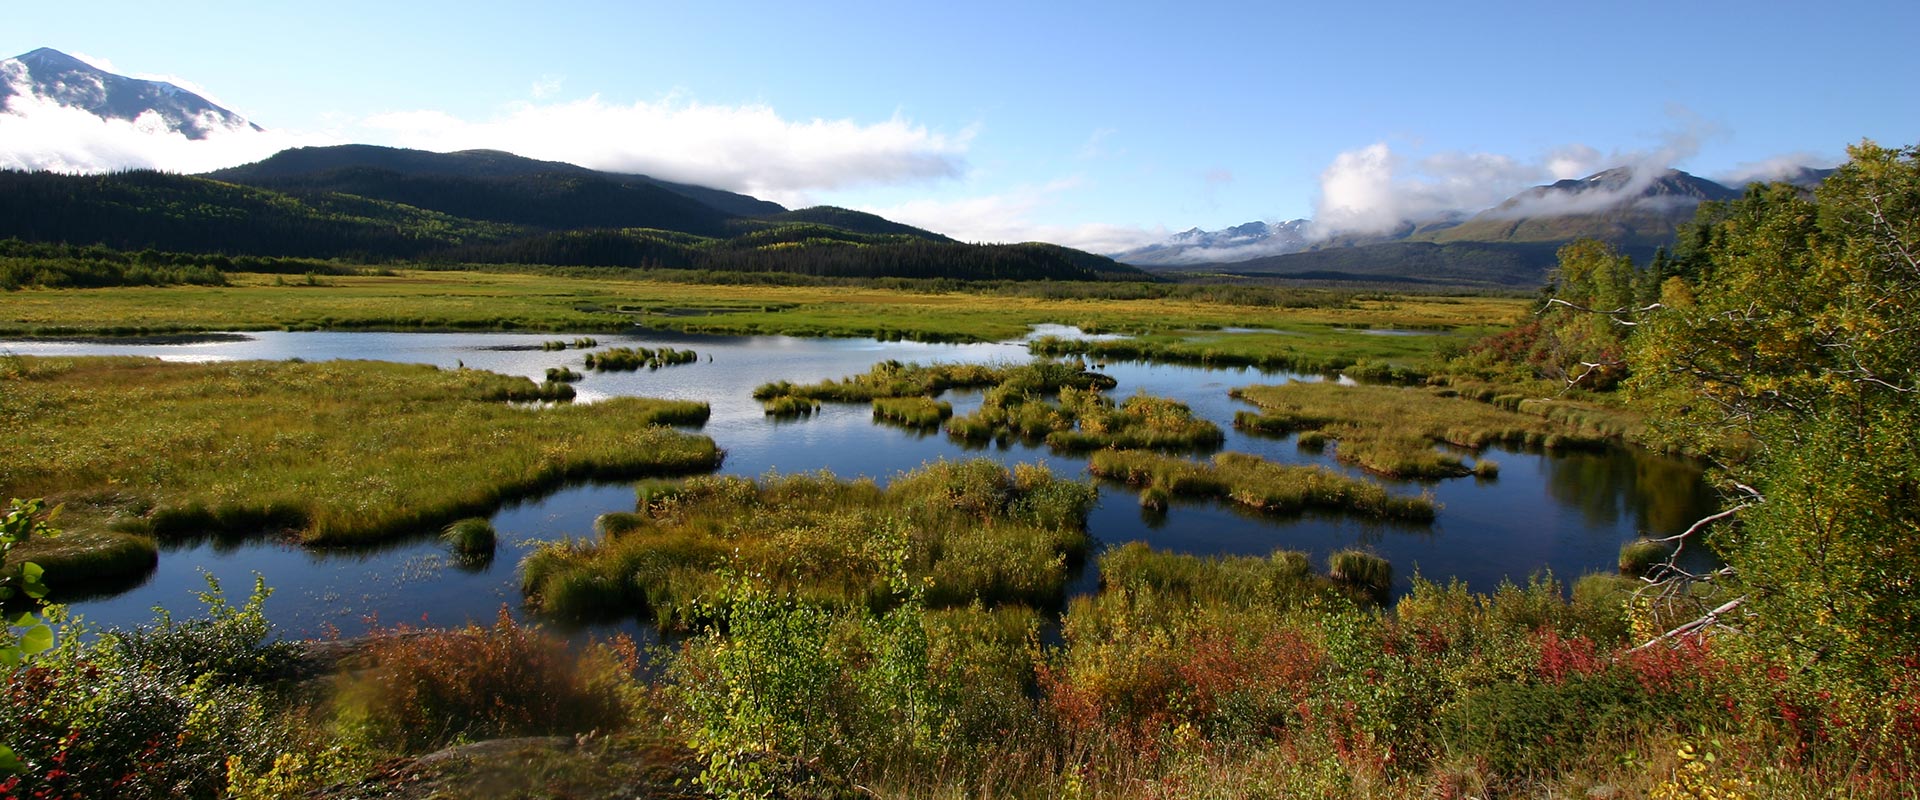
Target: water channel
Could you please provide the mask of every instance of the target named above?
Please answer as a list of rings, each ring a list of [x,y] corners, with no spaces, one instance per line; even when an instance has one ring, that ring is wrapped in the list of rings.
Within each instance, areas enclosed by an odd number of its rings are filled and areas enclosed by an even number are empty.
[[[1099,547],[1136,540],[1179,553],[1264,555],[1279,547],[1307,551],[1321,568],[1328,553],[1358,544],[1388,558],[1395,568],[1395,594],[1406,591],[1415,572],[1432,580],[1460,579],[1479,592],[1547,570],[1564,581],[1612,566],[1623,543],[1639,535],[1677,533],[1713,507],[1714,498],[1693,465],[1645,452],[1520,452],[1496,448],[1485,455],[1501,464],[1497,480],[1387,481],[1397,494],[1431,493],[1441,509],[1431,525],[1384,524],[1335,516],[1261,517],[1213,502],[1179,501],[1165,516],[1142,512],[1131,489],[1106,484],[1088,525]],[[498,555],[487,565],[471,568],[448,558],[432,532],[370,548],[315,550],[276,541],[164,545],[157,569],[140,585],[114,595],[74,601],[73,609],[98,625],[134,625],[151,621],[156,604],[182,615],[198,612],[192,593],[205,589],[204,571],[242,593],[257,572],[276,590],[267,613],[285,635],[358,634],[370,622],[445,625],[491,620],[503,605],[521,614],[515,566],[537,540],[590,536],[596,515],[635,507],[630,485],[580,485],[497,511]],[[640,332],[597,336],[600,346],[673,347],[698,351],[699,362],[650,372],[592,373],[576,385],[579,403],[624,394],[709,402],[713,415],[701,430],[726,451],[723,473],[743,475],[819,470],[880,480],[938,458],[989,457],[1004,463],[1045,462],[1060,474],[1084,477],[1085,459],[1019,443],[968,450],[941,433],[921,434],[873,423],[867,405],[826,404],[814,417],[783,422],[767,418],[749,393],[760,383],[781,379],[803,383],[860,373],[881,360],[932,362],[1022,362],[1029,358],[1023,341],[960,345],[772,336],[718,336]],[[541,380],[549,366],[581,367],[582,350],[545,351],[540,344],[570,334],[304,332],[263,332],[176,340],[0,341],[0,353],[31,355],[141,355],[176,361],[355,358],[477,368]],[[1231,429],[1233,412],[1249,408],[1226,394],[1234,386],[1321,378],[1246,369],[1115,363],[1101,369],[1118,380],[1116,399],[1141,391],[1181,400],[1228,432],[1225,448],[1292,464],[1322,464],[1354,474],[1326,453],[1303,452],[1290,439],[1258,438]],[[979,406],[978,391],[947,395],[961,415]],[[1092,592],[1099,582],[1090,563],[1071,591]],[[1073,332],[1045,325],[1038,333]]]

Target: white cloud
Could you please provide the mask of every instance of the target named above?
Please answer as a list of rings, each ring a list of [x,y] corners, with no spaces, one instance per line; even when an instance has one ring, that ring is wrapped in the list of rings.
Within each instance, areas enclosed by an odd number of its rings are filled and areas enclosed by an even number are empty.
[[[1824,169],[1833,167],[1840,163],[1839,159],[1807,152],[1796,152],[1754,162],[1741,163],[1717,179],[1725,185],[1737,188],[1753,182],[1764,182],[1796,177],[1802,168]]]
[[[564,83],[564,76],[554,75],[543,75],[540,79],[534,82],[531,87],[531,96],[537,100],[545,99],[557,95],[561,90]]]
[[[803,200],[808,192],[930,181],[960,176],[973,130],[948,135],[897,117],[876,123],[821,119],[789,120],[766,105],[724,106],[672,99],[623,105],[605,102],[597,96],[571,102],[516,105],[494,118],[472,122],[437,110],[380,114],[360,122],[389,144],[438,151],[491,148],[540,159],[564,161],[602,170],[642,173],[660,178],[738,191],[777,201]]]
[[[1314,235],[1321,238],[1341,233],[1385,233],[1408,221],[1429,220],[1466,209],[1482,208],[1496,203],[1516,189],[1537,181],[1543,173],[1538,167],[1519,163],[1506,156],[1481,153],[1439,153],[1410,164],[1384,141],[1339,154],[1321,176],[1320,195],[1315,204]]]
[[[1603,187],[1573,195],[1558,194],[1529,198],[1502,213],[1518,216],[1581,213],[1598,210],[1639,194],[1666,171],[1694,156],[1703,140],[1720,134],[1720,130],[1681,108],[1668,109],[1677,126],[1661,135],[1658,145],[1650,150],[1602,152],[1586,144],[1567,144],[1528,161],[1501,154],[1446,152],[1410,160],[1383,142],[1340,153],[1322,174],[1315,209],[1313,236],[1323,238],[1346,233],[1368,234],[1388,232],[1405,223],[1428,221],[1482,211],[1531,186],[1551,181],[1582,178],[1613,167],[1629,167],[1632,177],[1623,184]]]
[[[1038,223],[1031,221],[1059,204],[1059,195],[1080,185],[1079,180],[1070,178],[1038,186],[1019,187],[1007,193],[948,200],[915,200],[889,207],[865,207],[860,210],[944,234],[961,241],[983,243],[1047,242],[1097,253],[1115,253],[1143,246],[1167,237],[1165,229],[1101,223],[1065,224]]]

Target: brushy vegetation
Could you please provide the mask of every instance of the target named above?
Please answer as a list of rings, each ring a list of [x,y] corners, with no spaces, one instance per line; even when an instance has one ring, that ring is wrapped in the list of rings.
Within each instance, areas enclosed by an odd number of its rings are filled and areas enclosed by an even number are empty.
[[[1149,489],[1157,488],[1173,495],[1224,500],[1269,514],[1296,514],[1309,510],[1322,510],[1378,518],[1428,522],[1434,518],[1434,504],[1425,497],[1397,497],[1376,483],[1352,478],[1322,467],[1283,466],[1245,453],[1217,453],[1209,463],[1138,451],[1105,450],[1092,453],[1088,468],[1093,474]]]
[[[885,397],[872,400],[873,418],[878,421],[916,430],[935,430],[954,413],[951,403],[926,397]]]
[[[825,474],[770,476],[759,481],[736,477],[692,478],[665,496],[654,494],[632,515],[604,523],[599,541],[566,540],[548,543],[524,559],[521,584],[531,600],[543,610],[566,616],[648,615],[666,625],[681,625],[708,615],[728,572],[755,575],[812,603],[885,605],[889,596],[887,558],[897,559],[934,605],[1015,602],[1041,604],[1058,601],[1070,565],[1089,545],[1083,524],[1096,496],[1091,486],[1057,478],[1044,468],[1026,465],[1010,469],[986,460],[934,463],[898,476],[884,490],[870,481],[843,482]]]
[[[635,371],[642,368],[653,370],[666,366],[694,363],[698,357],[695,351],[670,348],[651,349],[647,348],[615,347],[585,356],[585,367],[597,371]]]
[[[433,530],[456,518],[489,511],[503,501],[575,480],[699,472],[715,468],[721,455],[709,439],[663,427],[705,422],[706,404],[621,398],[588,406],[523,407],[506,402],[538,393],[533,382],[485,372],[372,362],[246,362],[188,365],[129,358],[15,359],[0,366],[0,417],[18,437],[0,465],[0,492],[72,502],[68,528],[101,528],[108,517],[138,517],[140,526],[161,539],[291,529],[309,543],[339,543]]]
[[[1551,448],[1591,448],[1604,446],[1617,436],[1611,429],[1578,426],[1568,416],[1555,419],[1523,414],[1441,392],[1376,385],[1346,385],[1330,382],[1297,382],[1279,385],[1260,385],[1233,389],[1232,396],[1259,405],[1262,411],[1236,413],[1236,428],[1275,435],[1298,431],[1313,432],[1337,441],[1336,457],[1370,471],[1394,477],[1437,478],[1464,476],[1475,472],[1457,456],[1436,449],[1441,443],[1477,451],[1494,444]]]
[[[572,652],[564,640],[514,622],[504,609],[490,629],[471,624],[462,629],[417,631],[401,628],[377,631],[360,656],[364,667],[339,676],[333,691],[333,722],[344,738],[364,748],[403,753],[424,753],[453,742],[512,737],[614,731],[628,722],[637,695],[632,679],[638,656],[634,643],[625,639]]]

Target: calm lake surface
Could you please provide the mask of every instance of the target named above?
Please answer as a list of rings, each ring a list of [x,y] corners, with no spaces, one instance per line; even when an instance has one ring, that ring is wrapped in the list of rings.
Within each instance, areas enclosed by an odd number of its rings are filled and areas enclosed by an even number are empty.
[[[1310,552],[1321,569],[1328,553],[1359,544],[1392,561],[1397,595],[1416,573],[1441,582],[1454,577],[1481,591],[1549,569],[1565,582],[1591,571],[1612,569],[1621,544],[1637,536],[1674,534],[1713,509],[1714,497],[1693,465],[1649,453],[1621,450],[1599,453],[1529,453],[1494,448],[1484,455],[1502,466],[1497,480],[1455,479],[1434,483],[1388,481],[1397,494],[1431,493],[1442,508],[1432,525],[1385,524],[1331,516],[1263,517],[1211,502],[1179,502],[1165,515],[1143,513],[1129,488],[1105,484],[1089,523],[1097,548],[1136,540],[1179,553],[1264,555],[1279,547]],[[378,622],[445,625],[490,621],[503,606],[521,615],[516,566],[537,540],[592,536],[592,520],[603,512],[634,510],[633,489],[622,484],[577,486],[497,511],[498,553],[485,567],[464,567],[449,559],[432,532],[368,549],[313,550],[271,541],[164,546],[158,567],[143,584],[116,595],[75,601],[72,609],[102,626],[150,623],[156,604],[185,616],[199,612],[192,593],[205,589],[204,571],[241,597],[257,572],[275,591],[267,612],[285,635],[356,634]],[[727,451],[722,473],[743,475],[818,470],[882,480],[935,459],[985,456],[1004,463],[1041,462],[1063,475],[1085,478],[1085,459],[1021,443],[969,450],[940,433],[920,434],[872,423],[868,405],[827,404],[812,418],[775,422],[749,394],[758,384],[780,379],[803,383],[860,373],[881,360],[932,362],[1025,362],[1029,357],[1023,341],[962,345],[770,336],[713,336],[644,332],[627,335],[594,334],[600,345],[691,348],[699,353],[699,363],[632,373],[590,373],[576,385],[580,402],[630,395],[707,401],[713,416],[701,430]],[[549,366],[580,367],[585,350],[543,351],[540,343],[570,334],[303,332],[263,332],[171,343],[0,341],[0,351],[32,355],[142,355],[177,361],[367,359],[477,368],[541,380]],[[1253,438],[1231,428],[1233,412],[1251,407],[1227,397],[1230,387],[1319,378],[1253,370],[1114,363],[1101,370],[1117,379],[1116,399],[1141,391],[1179,399],[1227,431],[1226,450],[1252,453],[1281,463],[1321,464],[1355,474],[1326,454],[1301,452],[1290,438]],[[948,394],[959,415],[978,408],[978,391]],[[1092,592],[1099,582],[1090,563],[1072,589]],[[1046,325],[1035,334],[1074,332]],[[645,634],[633,623],[615,627]]]

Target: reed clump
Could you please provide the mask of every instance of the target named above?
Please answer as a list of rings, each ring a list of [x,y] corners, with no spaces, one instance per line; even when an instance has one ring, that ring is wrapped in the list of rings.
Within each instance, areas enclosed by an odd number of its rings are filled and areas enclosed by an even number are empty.
[[[548,368],[545,373],[547,383],[572,383],[583,379],[584,375],[565,366]]]
[[[640,369],[656,370],[664,367],[692,363],[698,359],[696,351],[670,348],[616,347],[585,355],[585,367],[597,371],[636,371]]]
[[[782,418],[793,418],[810,416],[819,410],[820,404],[818,400],[787,395],[767,399],[762,402],[764,414],[771,417]]]
[[[1088,468],[1095,475],[1142,487],[1157,487],[1178,496],[1219,499],[1271,514],[1295,514],[1310,510],[1334,511],[1365,517],[1431,522],[1436,511],[1432,502],[1424,497],[1398,497],[1376,483],[1349,477],[1321,467],[1284,466],[1244,453],[1219,453],[1209,463],[1139,451],[1105,450],[1092,454]]]
[[[873,418],[877,421],[917,430],[933,430],[939,428],[941,423],[953,415],[952,403],[921,396],[914,397],[876,398],[872,401]]]
[[[490,558],[496,550],[497,533],[489,520],[483,517],[469,517],[449,524],[442,531],[441,538],[456,555],[469,558]]]
[[[1623,546],[1619,554],[1618,565],[1621,574],[1632,577],[1644,576],[1655,566],[1667,560],[1669,553],[1668,545],[1642,538],[1630,542]]]
[[[1317,382],[1239,387],[1232,395],[1261,407],[1259,412],[1237,412],[1234,425],[1242,430],[1272,435],[1300,432],[1302,447],[1309,447],[1309,433],[1339,442],[1335,457],[1376,473],[1393,477],[1433,479],[1488,474],[1466,464],[1460,457],[1435,449],[1443,444],[1478,452],[1493,445],[1562,449],[1603,447],[1619,437],[1612,430],[1510,411],[1462,397],[1451,391]]]
[[[307,543],[341,544],[435,530],[459,518],[487,513],[507,500],[546,491],[570,481],[703,472],[716,468],[722,455],[710,439],[663,427],[704,422],[706,404],[621,397],[587,407],[562,404],[534,407],[507,402],[538,393],[532,381],[492,373],[379,362],[240,362],[181,365],[131,358],[21,359],[33,368],[0,379],[0,417],[19,421],[19,435],[0,467],[0,492],[63,499],[104,495],[129,497],[148,531],[159,539],[288,531]],[[75,531],[103,527],[108,517],[74,514],[66,526]]]
[[[644,614],[667,626],[682,625],[701,618],[724,584],[723,573],[751,574],[808,602],[839,606],[885,606],[896,598],[899,579],[924,588],[925,598],[936,606],[1011,602],[1037,604],[1056,601],[1064,588],[1069,563],[1083,556],[1088,543],[1084,522],[1097,496],[1090,485],[1058,478],[1043,467],[1023,465],[1010,469],[985,459],[965,462],[938,461],[898,476],[885,489],[869,480],[841,481],[826,473],[767,476],[757,481],[736,477],[700,477],[687,480],[673,496],[646,504],[631,516],[605,526],[599,540],[547,542],[522,563],[522,587],[532,603],[553,614],[580,617]]]
[[[1392,579],[1392,568],[1390,562],[1379,556],[1359,550],[1342,550],[1329,556],[1329,575],[1335,582],[1367,592],[1381,599],[1385,598],[1391,587]]]

